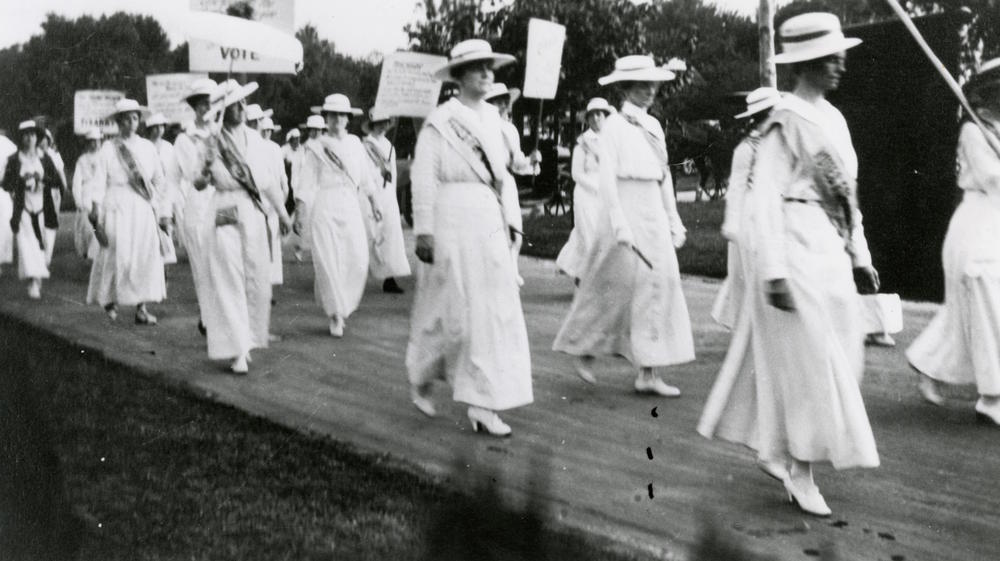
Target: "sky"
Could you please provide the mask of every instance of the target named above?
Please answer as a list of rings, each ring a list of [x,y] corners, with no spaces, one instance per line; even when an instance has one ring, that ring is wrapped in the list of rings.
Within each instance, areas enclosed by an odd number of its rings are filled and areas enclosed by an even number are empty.
[[[364,57],[374,52],[381,53],[391,52],[406,46],[407,38],[403,30],[404,25],[420,17],[421,13],[417,0],[295,0],[295,30],[309,23],[316,27],[320,37],[333,42],[339,51],[357,57]],[[52,12],[71,18],[86,15],[96,16],[122,11],[151,15],[157,18],[175,44],[185,41],[182,28],[176,21],[189,7],[192,0],[0,0],[0,48],[27,41],[32,35],[40,34],[45,14]],[[727,9],[749,13],[753,13],[758,0],[711,0]]]

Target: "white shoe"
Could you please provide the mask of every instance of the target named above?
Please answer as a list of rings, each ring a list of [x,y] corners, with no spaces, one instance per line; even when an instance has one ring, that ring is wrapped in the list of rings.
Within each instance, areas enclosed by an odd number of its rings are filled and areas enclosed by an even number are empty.
[[[866,338],[865,343],[869,345],[887,347],[895,347],[897,342],[887,333],[873,333],[867,335]]]
[[[665,383],[657,376],[647,377],[641,374],[635,379],[634,388],[637,393],[644,394],[658,395],[664,397],[677,397],[681,395],[680,389],[674,386]]]
[[[330,321],[329,327],[329,331],[332,336],[336,338],[340,338],[344,336],[345,321],[339,316],[333,316]]]
[[[996,402],[996,404],[991,406],[986,404],[986,403],[982,397],[980,397],[975,406],[976,416],[978,421],[986,424],[990,424],[994,426],[1000,426],[1000,402]]]
[[[756,466],[765,474],[774,479],[783,482],[791,476],[786,465],[780,462],[772,461],[766,461],[758,459],[756,462]]]
[[[248,374],[248,357],[245,355],[239,357],[232,363],[231,367],[231,371],[235,374]]]
[[[937,381],[921,373],[918,384],[918,389],[924,400],[939,407],[945,403],[945,399],[939,392]]]
[[[468,417],[473,426],[474,431],[478,432],[483,431],[493,436],[505,437],[510,435],[512,431],[511,427],[504,423],[497,414],[493,411],[473,406],[468,408]]]
[[[147,311],[147,310],[139,308],[141,309],[137,309],[135,317],[135,324],[140,325],[157,325],[157,317]]]
[[[578,356],[574,358],[574,367],[577,375],[584,381],[590,384],[596,384],[596,379],[591,369],[594,359],[593,357],[587,356]]]
[[[820,493],[818,488],[815,484],[811,484],[807,487],[800,487],[794,483],[790,476],[783,481],[790,502],[797,505],[802,511],[815,516],[822,517],[828,517],[833,513]]]
[[[420,412],[427,416],[432,418],[436,416],[436,409],[434,403],[428,396],[424,395],[425,391],[421,391],[421,389],[416,386],[410,386],[410,397],[412,402]]]
[[[29,283],[27,292],[30,299],[35,300],[39,300],[41,297],[41,283],[38,279],[34,279]]]
[[[117,307],[115,304],[110,304],[104,307],[106,313],[108,317],[112,322],[116,320],[118,316]]]

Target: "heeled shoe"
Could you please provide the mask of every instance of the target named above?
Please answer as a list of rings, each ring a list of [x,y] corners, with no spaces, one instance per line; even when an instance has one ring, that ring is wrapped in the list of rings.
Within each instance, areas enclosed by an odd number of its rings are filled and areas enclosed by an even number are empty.
[[[426,394],[426,390],[422,390],[416,386],[410,386],[410,397],[411,401],[418,410],[425,415],[432,418],[437,414],[435,406],[433,402]]]
[[[147,311],[143,309],[137,309],[134,320],[136,325],[157,325],[157,317]]]
[[[766,461],[758,459],[755,463],[756,467],[766,475],[778,481],[783,482],[791,476],[787,467],[787,466],[782,463],[773,461]]]
[[[492,436],[505,437],[513,433],[511,427],[503,422],[497,414],[493,411],[473,406],[468,408],[468,416],[475,432],[485,432]]]
[[[41,281],[37,280],[32,280],[28,286],[27,292],[29,299],[35,300],[39,300],[41,297]]]
[[[333,316],[330,320],[329,329],[330,335],[336,338],[342,338],[344,334],[345,322],[340,316]]]
[[[996,427],[1000,426],[1000,404],[992,407],[985,404],[985,403],[981,397],[975,404],[976,417],[978,422]]]
[[[578,356],[574,358],[574,366],[577,376],[589,384],[596,385],[596,379],[591,368],[594,360],[593,357]]]
[[[636,392],[641,394],[656,395],[664,397],[679,397],[681,393],[680,389],[674,386],[665,383],[658,377],[647,377],[640,374],[636,379],[634,384],[634,388]]]
[[[918,385],[918,389],[923,399],[928,402],[934,405],[940,406],[945,403],[945,398],[939,393],[937,381],[921,373]]]
[[[245,355],[239,357],[235,359],[230,368],[233,373],[239,375],[243,375],[247,374],[249,369],[248,364],[248,357]]]
[[[799,509],[808,514],[819,517],[828,517],[832,514],[832,510],[828,507],[817,486],[813,483],[808,489],[800,489],[794,483],[791,477],[786,477],[783,482],[784,486],[789,498],[789,502],[795,504]]]
[[[112,303],[105,306],[104,308],[105,312],[110,320],[111,322],[116,321],[118,314],[116,305]]]

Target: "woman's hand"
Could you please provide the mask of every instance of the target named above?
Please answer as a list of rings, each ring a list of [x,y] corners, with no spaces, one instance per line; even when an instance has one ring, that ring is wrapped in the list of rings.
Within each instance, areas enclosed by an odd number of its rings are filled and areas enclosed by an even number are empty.
[[[427,234],[421,234],[417,236],[416,243],[416,254],[419,260],[424,263],[433,264],[434,260],[434,239],[433,235]]]
[[[381,222],[383,216],[381,211],[376,202],[372,199],[371,201],[372,205],[372,213],[373,217],[376,222]]]
[[[873,267],[867,266],[865,267],[858,267],[853,269],[854,282],[858,293],[864,295],[876,294],[880,286],[880,280],[877,272]]]
[[[296,228],[297,224],[293,224],[292,220],[287,213],[283,212],[279,215],[279,232],[282,237],[288,234],[288,233]]]
[[[766,294],[767,300],[770,305],[784,311],[790,312],[795,311],[796,306],[786,280],[782,278],[767,280]]]

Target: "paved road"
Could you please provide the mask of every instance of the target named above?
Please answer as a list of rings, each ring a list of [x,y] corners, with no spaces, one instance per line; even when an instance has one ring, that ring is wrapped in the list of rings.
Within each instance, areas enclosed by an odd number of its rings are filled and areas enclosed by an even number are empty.
[[[413,282],[405,281],[406,296],[386,296],[372,284],[342,341],[326,335],[326,321],[312,298],[311,263],[286,262],[287,284],[277,290],[272,330],[285,338],[270,349],[254,352],[251,376],[239,379],[226,373],[225,364],[209,362],[197,330],[194,301],[187,265],[174,265],[168,270],[169,301],[154,308],[162,320],[157,327],[135,327],[128,309],[112,325],[98,307],[83,305],[88,267],[72,254],[65,231],[41,302],[31,302],[8,266],[0,279],[0,311],[48,329],[82,347],[210,395],[215,399],[296,428],[321,432],[370,452],[383,453],[456,482],[454,468],[488,466],[514,501],[536,491],[545,495],[552,516],[567,524],[661,553],[666,558],[683,558],[708,519],[713,521],[753,550],[772,553],[782,559],[806,559],[818,548],[833,547],[844,560],[963,560],[1000,558],[1000,432],[975,424],[970,402],[958,400],[944,409],[921,403],[900,350],[870,349],[863,390],[884,465],[878,470],[837,472],[821,467],[816,476],[835,514],[831,520],[810,519],[785,503],[781,486],[756,471],[745,449],[701,438],[693,431],[729,337],[707,315],[717,283],[697,278],[685,278],[685,290],[694,324],[698,361],[666,372],[666,377],[684,390],[682,399],[667,400],[635,396],[629,391],[632,375],[625,361],[601,360],[597,387],[586,386],[574,377],[568,359],[549,350],[555,333],[571,299],[572,285],[546,261],[522,259],[523,298],[532,346],[536,403],[504,415],[515,431],[512,439],[496,440],[472,434],[461,407],[450,402],[443,386],[437,390],[440,417],[427,420],[409,404],[403,365]],[[934,313],[933,305],[906,305],[906,331],[898,337],[904,349]],[[965,388],[956,397],[973,395]]]

